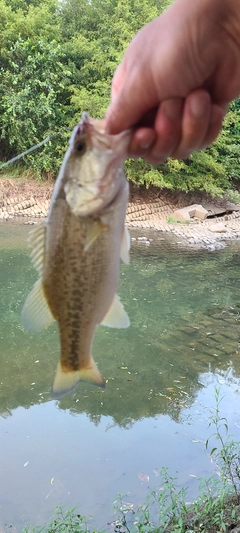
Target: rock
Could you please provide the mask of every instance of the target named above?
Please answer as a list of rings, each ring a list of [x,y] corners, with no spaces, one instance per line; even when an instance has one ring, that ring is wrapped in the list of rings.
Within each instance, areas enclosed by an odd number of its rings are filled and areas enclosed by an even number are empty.
[[[204,220],[207,216],[208,215],[208,211],[202,206],[198,204],[194,204],[175,211],[174,210],[173,217],[174,219],[180,222],[186,222],[190,221],[190,218],[195,217],[201,219],[199,220]]]
[[[209,226],[209,230],[212,232],[217,232],[222,233],[227,231],[227,229],[224,223],[217,223],[215,224],[211,224],[213,225]]]

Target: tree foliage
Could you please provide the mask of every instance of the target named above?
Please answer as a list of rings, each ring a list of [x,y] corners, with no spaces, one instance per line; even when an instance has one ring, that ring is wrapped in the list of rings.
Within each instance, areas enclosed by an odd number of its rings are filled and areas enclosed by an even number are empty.
[[[53,135],[51,141],[32,155],[24,158],[24,165],[38,177],[51,174],[55,176],[59,168],[69,135],[69,130],[80,118],[82,111],[86,111],[95,118],[103,117],[110,100],[110,89],[112,76],[128,44],[138,29],[155,17],[170,4],[170,0],[76,0],[0,0],[0,43],[1,47],[0,68],[0,158],[6,160],[37,144],[49,135]],[[183,190],[201,189],[213,194],[220,194],[224,191],[233,188],[239,178],[240,98],[232,104],[222,132],[216,142],[208,149],[194,154],[184,161],[169,160],[160,167],[152,167],[142,160],[127,160],[126,169],[129,179],[136,183]]]
[[[69,75],[68,71],[61,62],[61,55],[60,46],[53,42],[49,44],[39,41],[32,45],[30,40],[18,39],[6,54],[3,63],[3,67],[0,72],[1,157],[10,158],[36,144],[48,135],[54,133],[65,126],[65,117],[68,108],[67,104],[69,99],[67,86]],[[28,156],[27,164],[29,164],[40,174],[44,172],[49,173],[57,170],[52,159],[52,145],[47,145],[42,152],[35,155]]]

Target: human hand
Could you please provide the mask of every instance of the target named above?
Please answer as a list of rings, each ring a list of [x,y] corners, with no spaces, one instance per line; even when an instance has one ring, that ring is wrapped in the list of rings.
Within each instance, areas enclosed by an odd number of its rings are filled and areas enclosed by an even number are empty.
[[[186,157],[193,151],[206,147],[218,136],[229,102],[240,93],[240,8],[235,0],[192,0],[178,0],[159,17],[140,30],[129,46],[122,62],[115,74],[112,86],[112,102],[106,115],[108,132],[116,133],[131,126],[136,126],[129,149],[129,155],[141,156],[151,163],[156,164],[162,163],[169,156],[181,159]]]

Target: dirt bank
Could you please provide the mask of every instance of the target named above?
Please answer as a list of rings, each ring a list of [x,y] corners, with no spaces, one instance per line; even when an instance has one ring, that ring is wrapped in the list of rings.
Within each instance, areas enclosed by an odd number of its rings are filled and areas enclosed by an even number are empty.
[[[163,190],[153,187],[148,190],[131,185],[129,205],[126,219],[128,227],[156,230],[162,232],[171,232],[184,245],[192,247],[203,247],[212,250],[224,247],[226,243],[240,238],[240,204],[234,204],[222,199],[213,199],[206,194],[196,193],[179,193]],[[7,221],[17,217],[24,223],[36,222],[36,218],[44,218],[47,214],[54,183],[47,182],[41,183],[28,180],[0,178],[0,220]],[[206,219],[191,218],[188,223],[180,223],[175,220],[174,213],[179,208],[199,203],[209,212]]]

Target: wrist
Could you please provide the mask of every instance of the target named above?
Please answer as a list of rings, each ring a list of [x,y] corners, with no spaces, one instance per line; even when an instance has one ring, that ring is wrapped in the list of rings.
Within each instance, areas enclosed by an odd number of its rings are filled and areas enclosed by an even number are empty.
[[[222,4],[222,18],[221,22],[225,30],[240,47],[240,4],[239,0],[220,0],[220,4]]]
[[[195,15],[201,18],[205,26],[212,21],[215,25],[218,24],[226,30],[235,35],[237,40],[240,40],[240,0],[176,0],[172,3],[178,6],[179,12],[181,12],[187,16],[187,12],[192,15],[195,10]]]

